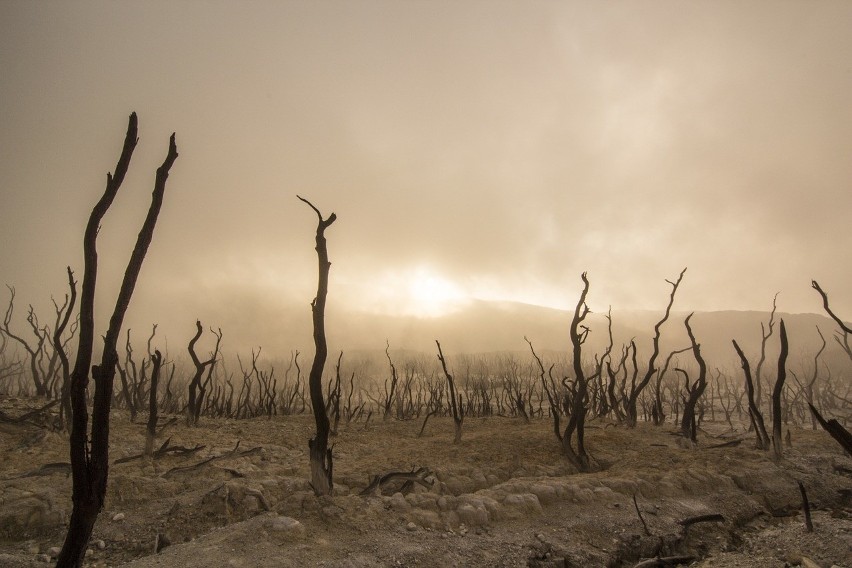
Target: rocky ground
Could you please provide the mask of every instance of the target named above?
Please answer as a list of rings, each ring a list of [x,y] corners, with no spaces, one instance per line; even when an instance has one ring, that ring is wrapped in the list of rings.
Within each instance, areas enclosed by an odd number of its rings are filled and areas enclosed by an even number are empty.
[[[685,566],[712,567],[852,566],[852,461],[825,432],[792,428],[791,444],[780,463],[754,448],[750,436],[719,424],[704,423],[697,448],[687,448],[669,427],[640,426],[633,430],[593,421],[587,432],[587,444],[600,471],[578,475],[561,455],[550,422],[495,417],[465,420],[463,442],[453,446],[452,420],[431,418],[421,438],[419,421],[374,420],[343,425],[334,440],[335,493],[332,497],[315,498],[308,484],[307,441],[314,427],[310,415],[244,420],[204,420],[193,429],[178,421],[157,442],[198,450],[151,460],[135,459],[111,466],[108,500],[97,522],[87,558],[87,566],[167,567],[246,567],[315,566],[340,567],[445,566],[623,567],[656,557],[681,557]],[[0,567],[45,566],[61,545],[71,504],[66,438],[31,424],[0,423]],[[111,458],[128,458],[143,451],[145,428],[118,411],[113,417]],[[365,497],[360,495],[374,475],[423,467],[422,484],[395,481]],[[812,504],[814,532],[806,532],[797,480],[803,481]],[[7,416],[19,416],[34,401],[7,399],[0,402]],[[733,438],[746,438],[738,447],[709,447]],[[720,515],[706,522],[683,523],[700,515]]]

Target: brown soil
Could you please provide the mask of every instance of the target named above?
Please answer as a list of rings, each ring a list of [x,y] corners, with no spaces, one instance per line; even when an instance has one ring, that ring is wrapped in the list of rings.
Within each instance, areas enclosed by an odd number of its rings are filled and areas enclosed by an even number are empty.
[[[273,567],[288,566],[365,567],[416,566],[631,566],[654,556],[692,556],[689,565],[703,567],[776,567],[806,565],[852,567],[852,462],[825,432],[792,429],[792,444],[778,464],[766,453],[752,449],[751,436],[706,423],[697,448],[687,448],[669,427],[638,426],[634,431],[595,421],[587,431],[587,444],[600,471],[578,475],[561,455],[550,422],[500,418],[466,420],[461,445],[452,445],[452,419],[431,418],[421,439],[417,437],[420,421],[375,421],[342,425],[334,441],[335,495],[316,499],[308,484],[307,441],[314,427],[309,415],[244,420],[204,420],[196,429],[178,423],[168,429],[172,445],[206,447],[193,454],[112,465],[108,498],[94,531],[87,566]],[[39,469],[46,464],[68,461],[65,437],[30,425],[0,425],[0,565],[14,567],[45,566],[53,547],[61,546],[70,505],[71,484],[65,467]],[[432,471],[433,487],[387,487],[384,495],[358,496],[373,475],[422,467]],[[144,428],[119,411],[113,415],[112,459],[142,452]],[[797,480],[804,481],[812,505],[814,532],[806,532]],[[704,514],[721,514],[724,520],[683,526],[678,522]],[[746,438],[740,446],[711,449],[706,447],[737,436]],[[27,401],[3,401],[6,414],[19,414]],[[213,456],[222,456],[192,469],[172,469],[195,465]],[[634,506],[634,495],[647,527],[646,532]],[[155,543],[172,543],[154,555]]]

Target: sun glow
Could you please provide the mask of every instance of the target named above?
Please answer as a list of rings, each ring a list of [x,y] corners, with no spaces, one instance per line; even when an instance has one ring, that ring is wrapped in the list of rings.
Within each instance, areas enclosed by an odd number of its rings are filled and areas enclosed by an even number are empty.
[[[415,315],[428,316],[440,316],[452,311],[460,305],[467,297],[455,283],[432,272],[428,269],[421,267],[414,271],[409,280],[408,289],[410,312]]]
[[[438,317],[454,312],[465,304],[470,298],[469,294],[457,284],[430,267],[422,265],[402,269],[384,271],[369,282],[361,282],[357,303],[361,309],[391,315],[406,315],[420,317]]]

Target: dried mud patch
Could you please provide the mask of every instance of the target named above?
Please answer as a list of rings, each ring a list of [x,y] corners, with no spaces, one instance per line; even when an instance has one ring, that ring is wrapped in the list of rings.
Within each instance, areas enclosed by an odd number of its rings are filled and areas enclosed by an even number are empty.
[[[422,423],[390,420],[342,425],[334,441],[335,495],[315,498],[308,483],[307,442],[314,428],[311,416],[247,420],[205,420],[195,429],[179,423],[168,429],[172,445],[205,447],[189,455],[170,455],[154,461],[136,460],[112,466],[107,503],[96,525],[87,565],[132,567],[287,566],[368,567],[403,566],[627,566],[657,555],[692,555],[694,566],[795,566],[808,558],[823,566],[852,566],[852,512],[839,493],[852,485],[834,466],[852,467],[838,446],[825,433],[793,429],[793,446],[777,464],[767,454],[750,448],[750,438],[737,447],[710,449],[714,425],[707,425],[698,448],[684,449],[669,429],[641,425],[632,431],[597,422],[587,430],[587,444],[600,472],[577,474],[561,455],[549,422],[495,418],[466,420],[461,445],[452,445],[452,420],[431,418],[422,437],[417,437]],[[61,546],[70,506],[70,480],[60,468],[29,476],[46,464],[67,461],[65,438],[18,427],[0,429],[2,460],[0,494],[0,564],[12,566],[42,566],[52,547]],[[119,412],[114,414],[111,456],[115,459],[141,452],[144,429]],[[360,495],[374,475],[427,467],[429,485],[395,486],[382,494]],[[814,512],[815,533],[804,531],[797,480],[806,485]],[[724,521],[682,526],[684,518],[719,513]]]

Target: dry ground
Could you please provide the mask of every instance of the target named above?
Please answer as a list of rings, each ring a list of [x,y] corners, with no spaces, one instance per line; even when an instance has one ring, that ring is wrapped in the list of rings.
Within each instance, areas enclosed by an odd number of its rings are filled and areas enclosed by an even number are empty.
[[[462,444],[452,446],[452,420],[431,418],[422,439],[417,437],[420,421],[377,420],[343,425],[334,441],[335,496],[317,499],[308,486],[307,442],[314,425],[309,415],[244,420],[204,420],[194,429],[178,423],[166,430],[172,445],[206,447],[190,455],[112,465],[107,503],[95,528],[87,566],[273,567],[286,566],[364,567],[418,566],[632,566],[655,555],[692,557],[687,566],[726,567],[838,566],[852,567],[852,462],[825,432],[793,429],[792,444],[779,464],[753,448],[751,437],[716,424],[705,424],[698,448],[685,448],[669,427],[642,425],[633,431],[594,421],[587,432],[588,447],[602,471],[577,475],[563,458],[549,422],[492,417],[465,421]],[[70,480],[64,467],[40,469],[46,464],[68,461],[65,437],[31,426],[2,424],[0,432],[0,567],[47,566],[52,548],[61,546],[70,506]],[[398,493],[391,486],[384,495],[358,496],[372,475],[414,468],[427,467],[435,484]],[[144,428],[119,411],[113,415],[112,459],[142,452]],[[814,533],[805,531],[797,480],[805,482],[813,508]],[[724,521],[681,526],[679,521],[702,514],[722,514]],[[7,399],[1,403],[6,414],[18,416],[31,401]],[[711,449],[706,447],[737,435],[748,438],[740,446]],[[646,532],[634,507],[634,495],[647,525]],[[221,457],[190,469],[172,469],[195,465],[213,456]],[[154,555],[155,544],[171,543]]]

